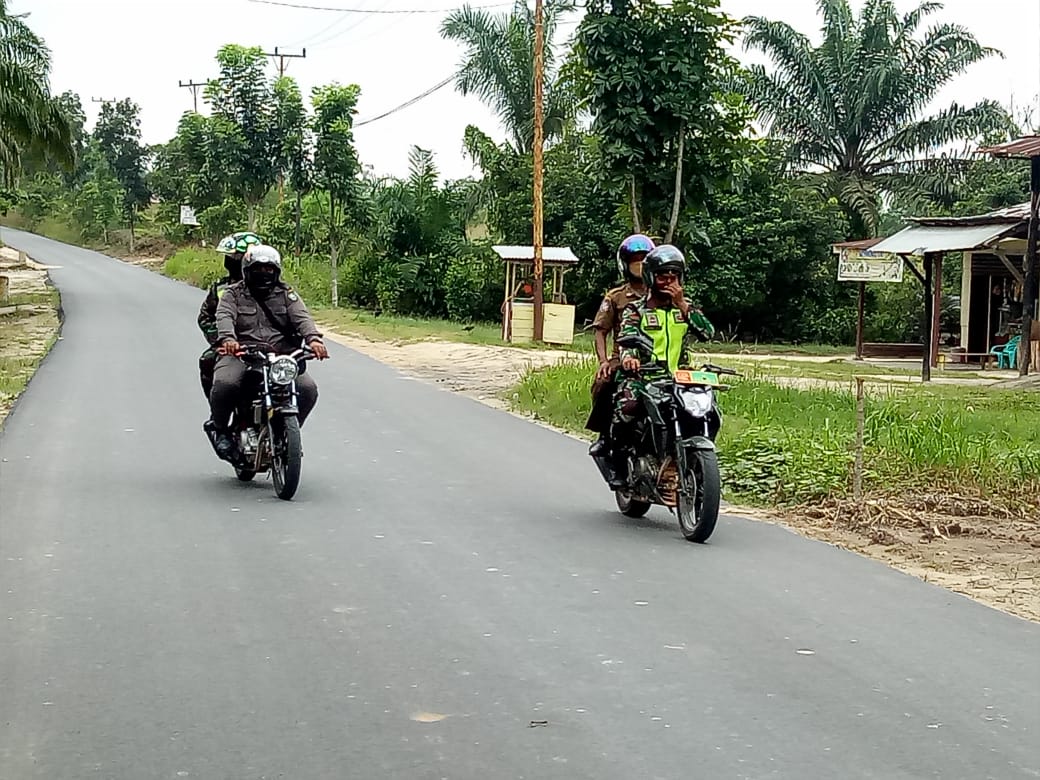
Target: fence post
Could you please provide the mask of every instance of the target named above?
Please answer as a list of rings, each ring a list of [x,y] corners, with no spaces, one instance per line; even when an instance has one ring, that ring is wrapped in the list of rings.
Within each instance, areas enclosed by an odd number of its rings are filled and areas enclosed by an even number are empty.
[[[862,497],[865,413],[865,402],[864,381],[863,377],[856,377],[856,428],[855,455],[853,479],[853,499],[858,503]]]

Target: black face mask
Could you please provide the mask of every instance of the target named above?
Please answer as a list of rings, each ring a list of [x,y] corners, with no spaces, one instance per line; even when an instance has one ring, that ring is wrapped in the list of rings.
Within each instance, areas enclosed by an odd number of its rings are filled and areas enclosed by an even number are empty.
[[[230,279],[234,281],[239,281],[243,279],[242,266],[242,258],[238,255],[226,255],[224,261],[224,266],[228,273]]]
[[[250,292],[259,297],[265,297],[276,287],[278,280],[277,275],[251,273],[246,275],[245,281]]]

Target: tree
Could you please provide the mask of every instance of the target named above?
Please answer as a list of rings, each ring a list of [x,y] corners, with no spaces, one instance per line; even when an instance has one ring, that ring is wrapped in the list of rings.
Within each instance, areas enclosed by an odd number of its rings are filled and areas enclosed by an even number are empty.
[[[274,91],[264,74],[266,59],[260,46],[251,48],[230,44],[222,47],[216,55],[221,75],[208,83],[204,91],[205,99],[211,108],[214,137],[219,142],[213,146],[222,164],[223,174],[247,205],[249,230],[255,229],[256,207],[265,197],[277,179],[283,154],[277,124]]]
[[[441,37],[465,44],[466,50],[457,74],[456,87],[464,95],[474,94],[492,108],[511,137],[514,150],[529,155],[533,148],[534,124],[534,15],[524,0],[514,0],[513,11],[507,14],[493,14],[486,10],[467,5],[447,15],[441,26]],[[557,73],[552,40],[561,15],[574,8],[574,0],[558,0],[546,3],[544,18],[544,84],[544,133],[547,141],[560,136],[575,114],[575,101],[565,79]]]
[[[276,107],[275,125],[281,142],[280,175],[286,176],[295,193],[295,242],[297,256],[301,251],[301,240],[302,198],[309,191],[311,182],[311,138],[307,124],[308,118],[302,96],[295,80],[287,76],[276,80],[274,88]]]
[[[651,0],[590,0],[587,14],[578,31],[576,57],[572,67],[594,117],[593,130],[602,137],[604,162],[614,180],[627,185],[633,229],[663,234],[665,242],[674,240],[681,212],[699,207],[714,188],[730,180],[734,161],[743,155],[740,135],[749,120],[737,95],[724,92],[736,65],[722,46],[733,39],[734,22],[717,10],[719,0],[677,0],[666,6]]]
[[[122,208],[130,229],[130,252],[134,250],[136,212],[150,203],[151,193],[146,180],[147,165],[150,154],[149,149],[141,144],[139,107],[128,98],[115,103],[107,102],[103,104],[93,135],[104,158],[122,189]]]
[[[333,308],[338,306],[338,250],[341,243],[343,226],[346,220],[352,218],[357,221],[361,213],[361,197],[359,177],[361,167],[354,144],[353,125],[360,89],[357,85],[344,86],[334,83],[312,89],[313,123],[312,127],[315,137],[314,184],[326,192],[328,199],[328,231],[331,271],[331,300]]]
[[[38,156],[55,159],[68,171],[75,165],[75,151],[71,121],[63,111],[61,101],[53,99],[49,92],[50,53],[43,41],[24,22],[25,15],[11,15],[7,0],[0,0],[0,110],[0,171],[6,184],[11,185],[17,175],[22,154],[31,149]]]
[[[881,195],[922,191],[940,164],[929,160],[941,147],[1007,125],[1007,114],[996,102],[987,100],[969,108],[955,103],[935,114],[921,117],[925,108],[945,85],[973,64],[1000,52],[981,45],[970,32],[953,24],[937,24],[918,35],[923,19],[943,7],[939,2],[925,2],[901,17],[892,0],[866,0],[858,19],[853,16],[848,0],[818,0],[823,40],[818,47],[787,24],[758,17],[745,18],[745,48],[762,50],[773,62],[768,68],[758,64],[747,69],[743,90],[772,135],[790,142],[790,160],[799,171],[824,170],[811,178],[824,194],[837,196],[854,221],[854,232],[861,236],[877,232]]]
[[[71,215],[80,228],[81,235],[85,238],[92,239],[101,238],[108,243],[108,230],[117,224],[124,207],[122,186],[116,178],[102,153],[97,142],[91,140],[82,159],[85,172],[82,184],[73,195]]]

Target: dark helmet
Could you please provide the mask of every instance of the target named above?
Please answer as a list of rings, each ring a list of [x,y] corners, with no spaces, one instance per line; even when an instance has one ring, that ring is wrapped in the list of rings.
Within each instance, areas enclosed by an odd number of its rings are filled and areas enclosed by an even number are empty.
[[[657,276],[663,272],[674,272],[682,283],[686,266],[686,259],[682,252],[676,247],[670,244],[663,244],[652,250],[644,259],[642,267],[642,276],[645,284],[652,289],[655,285]]]
[[[617,263],[619,271],[624,278],[629,276],[628,268],[635,255],[648,253],[654,249],[655,245],[653,241],[645,235],[641,234],[634,234],[627,237],[620,245],[617,251]]]

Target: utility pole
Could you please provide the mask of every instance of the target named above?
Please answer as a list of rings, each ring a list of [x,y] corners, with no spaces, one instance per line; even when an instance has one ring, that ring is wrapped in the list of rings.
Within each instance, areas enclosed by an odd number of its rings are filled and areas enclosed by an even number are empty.
[[[193,101],[193,109],[194,113],[198,113],[197,106],[197,100],[199,88],[206,86],[206,82],[196,82],[192,80],[186,82],[179,80],[178,82],[178,86],[184,88],[190,88],[192,93]]]
[[[533,214],[534,310],[533,337],[535,342],[543,342],[544,309],[543,258],[543,100],[544,51],[543,0],[535,0],[534,21],[534,131],[533,158]]]
[[[272,53],[264,52],[264,56],[270,57],[278,59],[278,68],[279,78],[283,77],[287,66],[285,62],[286,58],[306,58],[306,48],[303,48],[301,54],[288,54],[280,52],[277,45]]]

